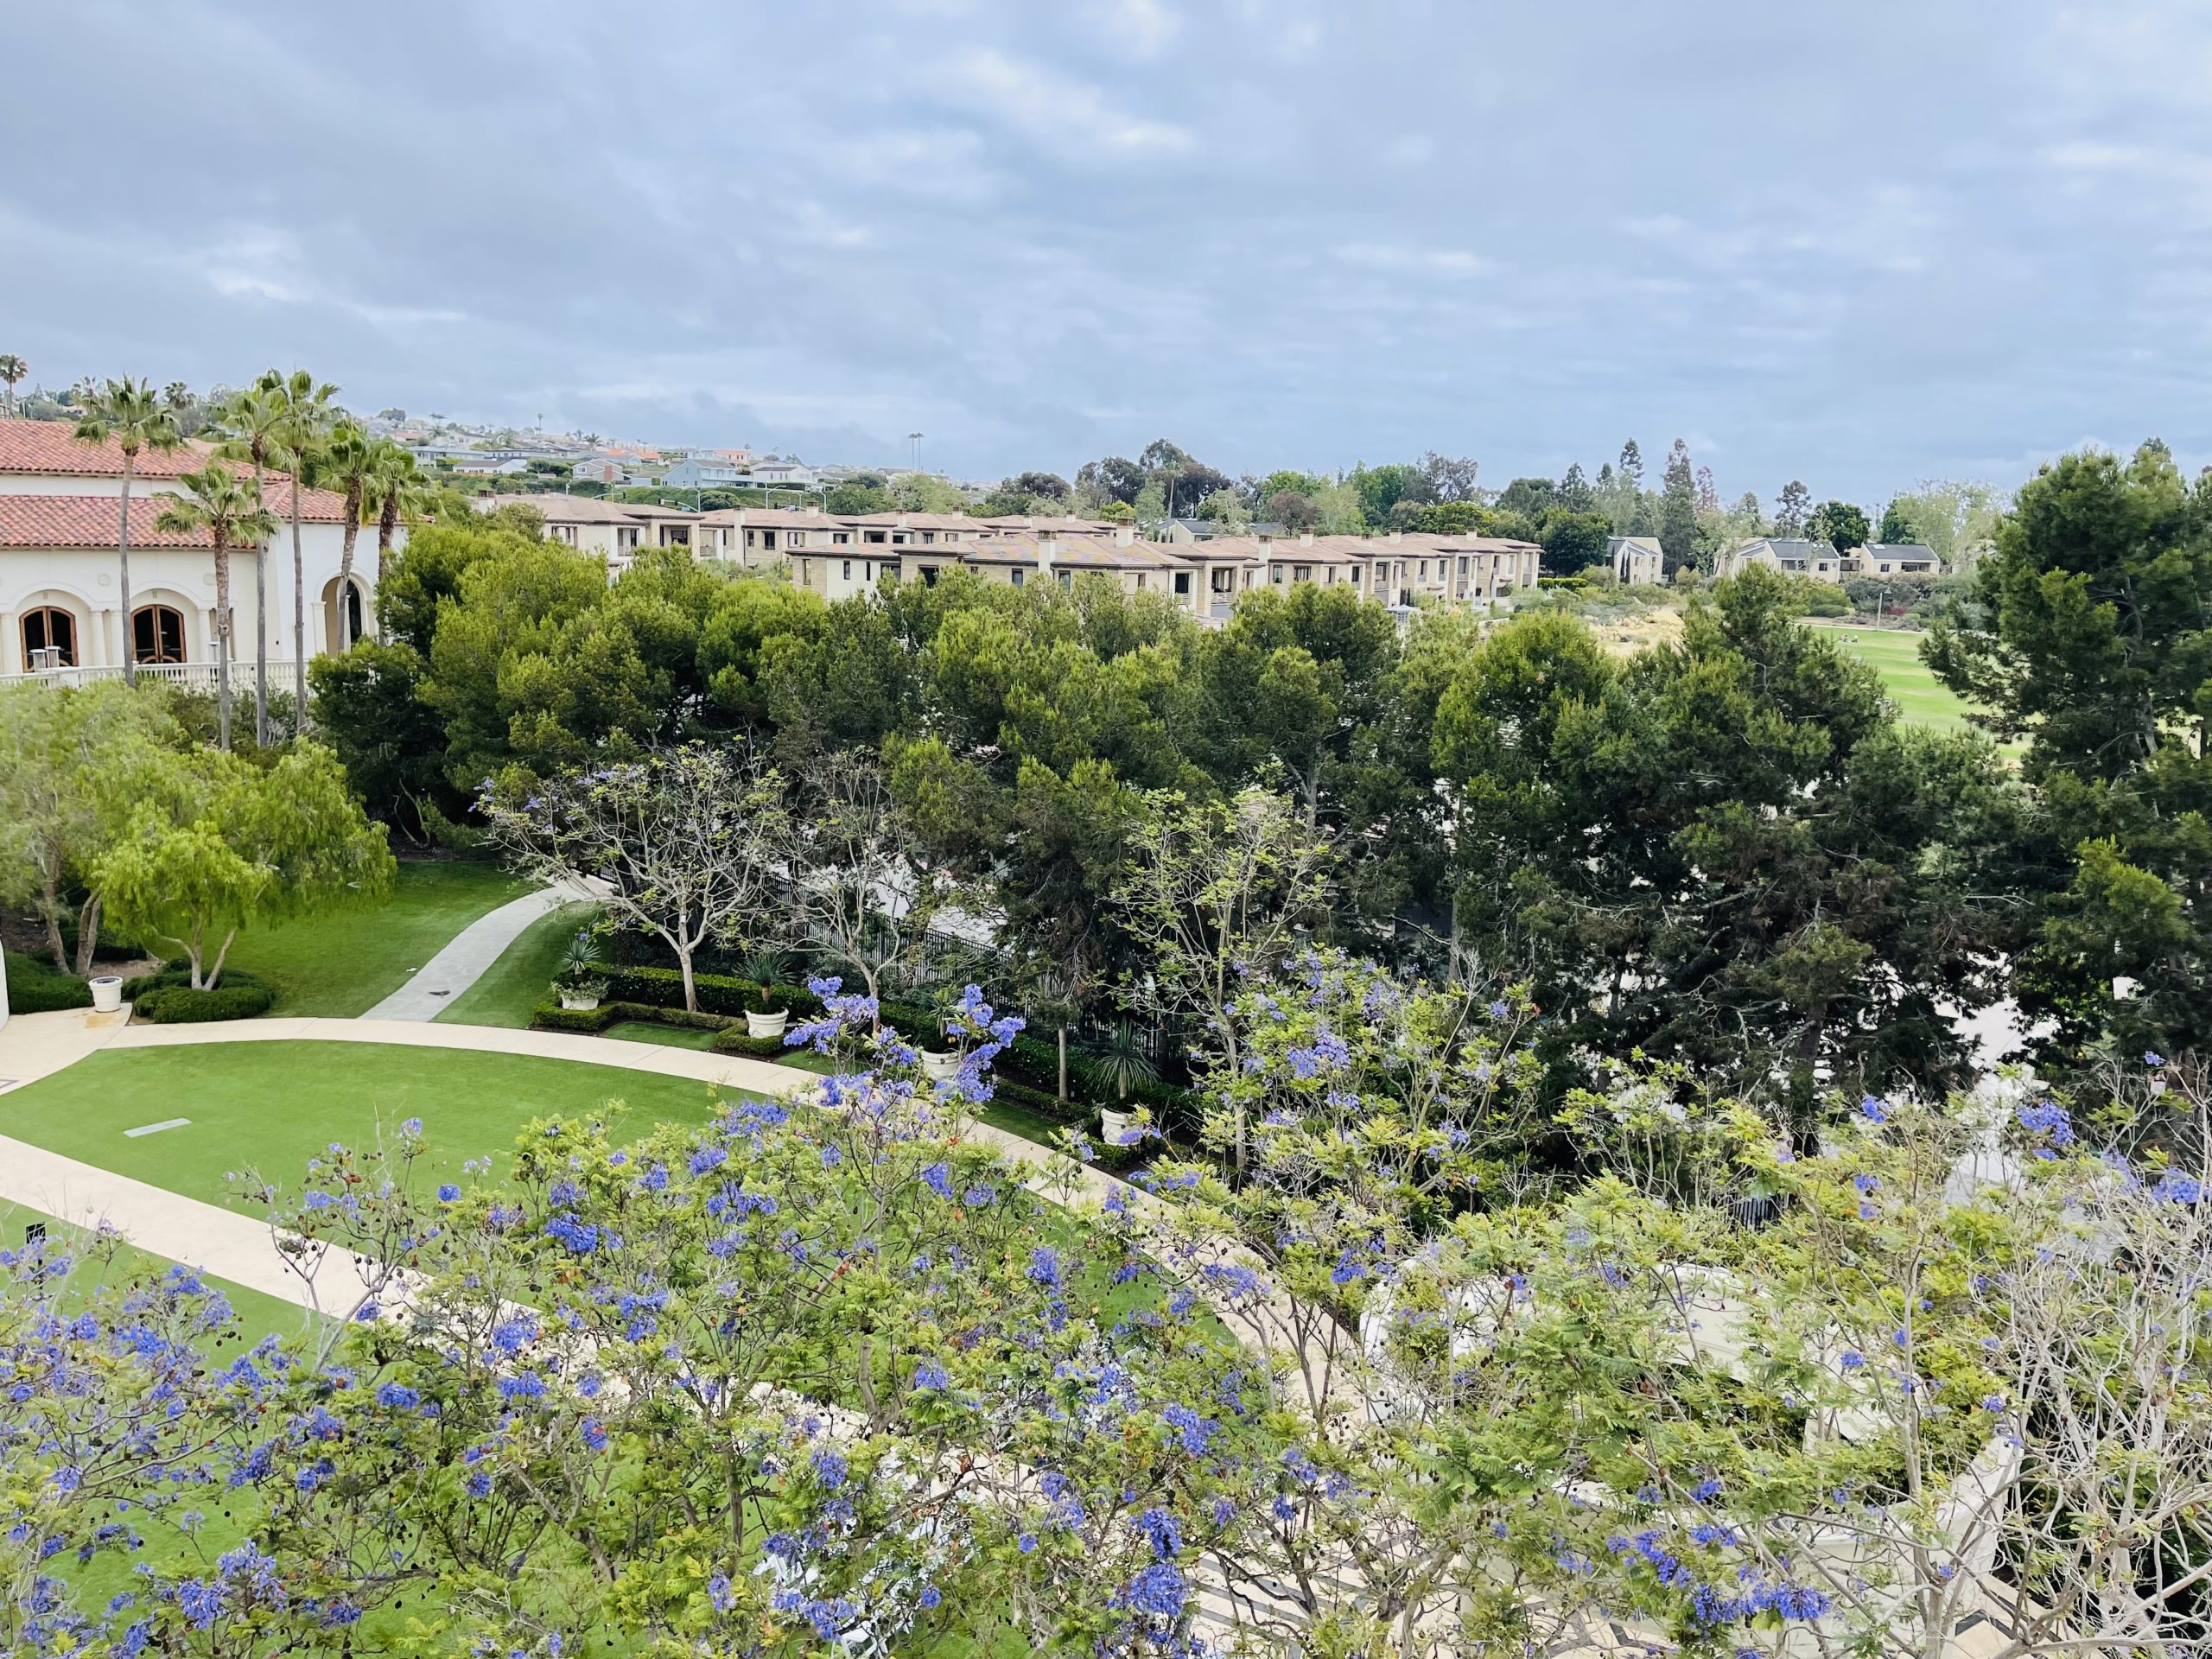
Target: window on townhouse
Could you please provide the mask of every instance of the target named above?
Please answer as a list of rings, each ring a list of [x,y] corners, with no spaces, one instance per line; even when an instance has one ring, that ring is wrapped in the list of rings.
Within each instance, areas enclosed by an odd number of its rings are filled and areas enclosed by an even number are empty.
[[[1309,565],[1301,564],[1294,567],[1292,575],[1294,582],[1308,582],[1312,581],[1313,568]]]
[[[925,587],[932,587],[937,584],[939,574],[939,567],[933,565],[923,565],[918,568],[918,574]]]
[[[1187,595],[1191,591],[1191,575],[1187,572],[1179,572],[1173,575],[1173,592],[1179,595]]]
[[[893,532],[891,537],[892,544],[908,544],[912,539],[911,536],[906,532]]]
[[[884,543],[887,539],[886,532],[880,531],[869,531],[865,532],[864,539],[870,543]]]
[[[849,582],[852,579],[852,562],[849,559],[842,561],[842,578]]]
[[[1013,587],[1020,588],[1025,585],[1027,573],[1025,569],[1020,567],[1014,567],[1010,572],[1010,581]]]
[[[1418,579],[1425,582],[1428,578],[1428,560],[1421,560],[1419,563]]]
[[[1270,565],[1270,579],[1273,583],[1279,585],[1284,582],[1285,569],[1281,563]]]
[[[920,534],[920,538],[923,544],[927,545],[934,544],[936,538],[935,531],[924,531]]]
[[[1071,588],[1071,572],[1065,569],[1061,569],[1056,573],[1059,585],[1065,588]]]
[[[618,527],[615,533],[617,552],[633,551],[639,544],[639,532],[637,527]]]
[[[1459,557],[1458,565],[1459,575],[1463,577],[1466,576],[1469,573],[1470,566],[1470,561],[1467,556],[1462,556]]]
[[[689,525],[663,525],[661,531],[660,545],[690,545],[690,530]]]
[[[1236,571],[1226,568],[1217,568],[1210,572],[1210,588],[1213,593],[1226,594],[1234,592],[1236,584]]]
[[[832,533],[831,539],[834,545],[849,545],[850,539],[849,532],[840,531]]]
[[[1141,590],[1145,588],[1147,584],[1145,572],[1137,572],[1135,577],[1135,586],[1137,589]]]
[[[549,525],[549,533],[554,537],[572,547],[577,543],[577,527],[572,524]]]

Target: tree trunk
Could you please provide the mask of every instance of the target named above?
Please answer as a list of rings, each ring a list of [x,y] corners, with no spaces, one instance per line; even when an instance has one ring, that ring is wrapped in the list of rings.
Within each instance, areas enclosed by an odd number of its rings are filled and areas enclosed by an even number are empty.
[[[268,723],[266,564],[269,550],[264,543],[255,550],[257,585],[256,740],[258,747],[266,747],[269,740]],[[264,466],[257,450],[254,462],[256,505],[257,509],[265,505]]]
[[[217,595],[217,639],[219,746],[226,752],[232,747],[231,617],[229,552],[219,532],[214,555]]]
[[[692,957],[690,947],[679,944],[677,950],[686,1012],[694,1014],[697,1012]]]
[[[135,451],[126,448],[124,451],[118,539],[120,595],[124,674],[125,684],[136,688],[135,621],[132,605],[129,560],[129,512],[135,466]]]
[[[308,725],[305,659],[307,650],[304,631],[304,570],[302,544],[302,496],[305,455],[302,454],[291,484],[291,531],[294,587],[295,665],[295,733],[305,734]]]
[[[59,924],[60,905],[57,878],[50,870],[44,877],[41,896],[43,902],[41,907],[47,929],[49,950],[57,971],[66,974],[69,971],[69,963],[64,939]]]
[[[1063,1025],[1058,1028],[1058,1099],[1063,1103],[1068,1100],[1068,1029]]]
[[[391,546],[396,531],[398,514],[396,492],[381,505],[379,512],[378,548],[378,591],[380,596],[388,576]]]
[[[346,493],[340,575],[334,607],[339,634],[336,645],[348,651],[355,642],[351,635],[347,600],[358,536],[362,499],[362,484],[358,472],[351,478]]]
[[[76,957],[76,973],[79,977],[89,977],[92,969],[102,916],[102,903],[97,894],[87,898],[79,914],[79,933]]]

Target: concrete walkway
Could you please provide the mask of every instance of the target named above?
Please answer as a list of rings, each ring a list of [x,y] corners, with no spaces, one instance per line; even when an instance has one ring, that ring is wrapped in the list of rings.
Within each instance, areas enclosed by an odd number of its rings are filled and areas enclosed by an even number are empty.
[[[362,1014],[362,1020],[382,1021],[429,1021],[487,971],[529,925],[563,904],[588,901],[594,896],[586,889],[564,884],[541,889],[488,912],[459,932],[400,988]]]

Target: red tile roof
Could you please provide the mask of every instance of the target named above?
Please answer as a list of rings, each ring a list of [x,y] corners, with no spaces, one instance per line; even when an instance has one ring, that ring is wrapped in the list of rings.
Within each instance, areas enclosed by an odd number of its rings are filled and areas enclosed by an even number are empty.
[[[118,497],[0,493],[0,548],[114,550],[118,545]],[[135,493],[130,505],[130,538],[133,548],[212,548],[212,540],[204,531],[184,534],[157,531],[156,523],[174,492]],[[342,518],[342,501],[329,496],[334,510],[324,514],[316,512],[317,499],[329,493],[308,491],[303,504],[303,522],[334,522]],[[279,519],[278,541],[281,545],[289,505],[288,486],[270,489],[267,504]]]
[[[118,513],[114,497],[0,494],[0,547],[16,548],[113,550],[118,546]],[[132,547],[212,549],[212,540],[205,531],[182,534],[157,531],[156,523],[165,503],[156,499],[134,496],[130,511]]]
[[[78,441],[69,423],[0,419],[0,474],[29,474],[79,477],[119,477],[122,471],[122,450],[112,439],[100,446]],[[207,463],[213,446],[190,440],[168,454],[142,448],[134,469],[137,479],[170,481]],[[309,488],[302,496],[302,519],[338,523],[343,519],[344,499],[336,493]],[[272,470],[266,474],[264,498],[270,511],[288,518],[290,512],[289,476]],[[251,470],[247,464],[230,463],[242,476]]]

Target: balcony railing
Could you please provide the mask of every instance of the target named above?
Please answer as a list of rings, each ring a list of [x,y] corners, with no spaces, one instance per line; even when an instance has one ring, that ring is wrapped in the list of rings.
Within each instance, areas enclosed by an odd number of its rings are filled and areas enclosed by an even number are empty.
[[[52,668],[25,673],[0,675],[0,688],[24,684],[58,687],[78,686],[95,682],[123,679],[124,671],[121,664]],[[217,684],[217,664],[211,661],[175,664],[140,664],[136,673],[141,680],[152,679],[197,690],[213,690]],[[293,659],[270,659],[267,665],[271,685],[289,689],[294,671]],[[253,684],[254,664],[250,657],[232,662],[231,676],[233,690]]]

